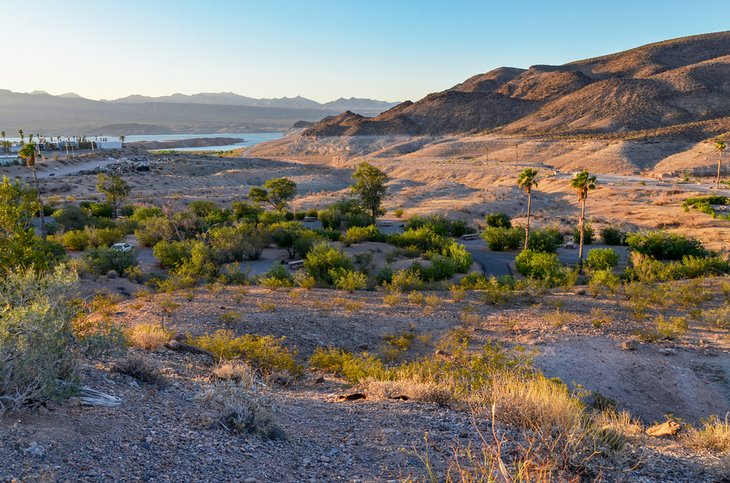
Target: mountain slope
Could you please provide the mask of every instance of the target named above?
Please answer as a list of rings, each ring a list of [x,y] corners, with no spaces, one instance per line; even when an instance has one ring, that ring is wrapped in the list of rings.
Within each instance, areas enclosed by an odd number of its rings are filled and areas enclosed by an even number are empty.
[[[304,131],[304,135],[325,136],[336,132],[343,135],[441,135],[459,133],[493,132],[528,135],[563,135],[625,133],[666,129],[693,123],[712,121],[720,129],[730,129],[730,31],[677,39],[651,44],[615,54],[570,63],[560,66],[537,65],[526,69],[504,67],[472,77],[450,89],[429,95],[417,102],[403,103],[373,118],[358,119],[333,117],[326,119]]]

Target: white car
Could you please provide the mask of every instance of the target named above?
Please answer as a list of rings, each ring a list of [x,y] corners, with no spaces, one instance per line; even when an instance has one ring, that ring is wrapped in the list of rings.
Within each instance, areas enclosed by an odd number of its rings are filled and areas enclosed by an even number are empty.
[[[120,242],[122,243],[117,243],[111,246],[111,249],[125,253],[131,252],[134,248],[134,246],[130,244],[125,242]]]

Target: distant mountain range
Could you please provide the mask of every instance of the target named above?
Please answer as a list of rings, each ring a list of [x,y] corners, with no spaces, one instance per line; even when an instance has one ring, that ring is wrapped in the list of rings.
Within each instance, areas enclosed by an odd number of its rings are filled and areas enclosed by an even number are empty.
[[[323,120],[304,131],[304,135],[316,136],[397,135],[441,135],[461,133],[491,133],[536,136],[614,135],[619,137],[668,135],[702,138],[730,131],[730,31],[658,42],[619,53],[557,66],[536,65],[526,69],[504,67],[474,76],[447,90],[429,95],[417,102],[406,101],[373,118],[367,118],[352,110]]]
[[[113,100],[90,100],[71,92],[56,96],[43,91],[20,93],[0,89],[0,130],[15,134],[18,129],[46,135],[60,134],[65,135],[102,133],[111,135],[154,134],[177,132],[205,133],[210,132],[281,131],[288,129],[297,121],[318,121],[325,117],[347,110],[368,116],[374,116],[398,104],[377,100],[353,98],[321,103],[301,97],[270,99],[256,99],[232,93],[204,93],[191,95],[177,94],[160,97],[151,97],[135,95]]]

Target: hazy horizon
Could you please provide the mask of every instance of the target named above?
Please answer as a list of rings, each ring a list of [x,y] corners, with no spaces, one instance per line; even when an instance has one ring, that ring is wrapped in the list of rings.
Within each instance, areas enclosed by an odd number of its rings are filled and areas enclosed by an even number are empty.
[[[130,95],[161,96],[175,93],[230,92],[256,98],[304,97],[321,102],[353,97],[392,101],[415,100],[458,83],[470,76],[502,66],[525,67],[538,63],[556,64],[611,53],[666,39],[727,29],[721,15],[711,15],[726,6],[720,1],[706,0],[690,3],[677,1],[613,2],[607,5],[591,5],[575,0],[551,3],[527,1],[518,5],[470,1],[453,3],[435,1],[371,2],[366,3],[325,1],[308,4],[282,0],[266,3],[224,0],[204,5],[191,0],[154,2],[128,1],[122,6],[105,1],[71,0],[60,10],[51,0],[38,0],[31,9],[16,10],[17,19],[33,15],[30,35],[27,21],[6,22],[0,32],[5,66],[18,66],[5,75],[0,88],[21,92],[40,90],[55,94],[72,92],[89,99],[115,99]],[[17,4],[0,0],[2,11],[13,12]],[[23,68],[31,59],[33,68]]]

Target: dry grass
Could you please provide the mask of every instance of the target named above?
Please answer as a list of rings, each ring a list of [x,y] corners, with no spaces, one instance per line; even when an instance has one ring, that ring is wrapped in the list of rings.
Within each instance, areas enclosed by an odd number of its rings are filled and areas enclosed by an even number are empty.
[[[420,382],[408,380],[386,381],[372,379],[368,379],[360,383],[364,390],[370,397],[384,399],[391,399],[410,400],[427,403],[435,403],[441,405],[447,405],[453,401],[454,397],[453,392],[444,387],[432,382]]]
[[[251,366],[244,362],[240,361],[224,361],[220,363],[213,369],[212,374],[215,378],[223,380],[232,380],[243,384],[247,387],[253,386],[254,380],[254,376],[255,372]]]
[[[159,368],[151,361],[148,358],[139,356],[130,356],[119,361],[112,369],[116,372],[127,375],[141,382],[154,385],[162,386],[166,384],[166,379],[160,372]]]
[[[171,331],[160,324],[141,323],[133,326],[127,330],[126,335],[128,340],[132,346],[148,350],[156,350],[160,348],[170,341],[173,335]]]
[[[685,434],[684,439],[689,446],[702,450],[718,453],[730,453],[730,413],[728,413],[723,420],[716,416],[712,416],[707,420],[703,421],[700,428],[690,427]]]

